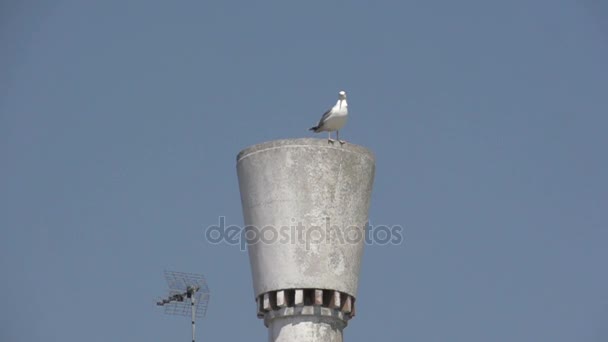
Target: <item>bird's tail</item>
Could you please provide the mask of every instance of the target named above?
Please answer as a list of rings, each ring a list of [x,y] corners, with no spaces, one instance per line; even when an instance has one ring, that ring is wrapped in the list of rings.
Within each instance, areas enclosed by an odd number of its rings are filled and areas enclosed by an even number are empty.
[[[318,126],[313,126],[315,127],[312,127],[308,130],[310,131],[314,131],[316,133],[319,128]]]

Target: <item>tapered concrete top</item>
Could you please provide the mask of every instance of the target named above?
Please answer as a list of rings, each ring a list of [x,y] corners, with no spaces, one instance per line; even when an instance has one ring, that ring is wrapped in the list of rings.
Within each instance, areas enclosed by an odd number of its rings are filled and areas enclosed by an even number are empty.
[[[255,296],[271,291],[308,288],[336,290],[356,297],[361,257],[363,253],[365,230],[375,170],[375,157],[367,148],[347,143],[342,145],[338,142],[331,144],[325,139],[304,138],[272,141],[248,147],[237,155],[237,168],[244,220],[247,227],[248,249],[252,271]]]
[[[337,149],[343,152],[356,153],[368,158],[373,162],[375,162],[375,155],[369,150],[361,146],[352,144],[348,142],[342,145],[339,142],[329,143],[327,139],[305,138],[300,138],[298,139],[286,139],[270,141],[254,145],[243,149],[237,156],[237,163],[242,159],[252,154],[268,150],[284,147],[317,148],[324,149]]]

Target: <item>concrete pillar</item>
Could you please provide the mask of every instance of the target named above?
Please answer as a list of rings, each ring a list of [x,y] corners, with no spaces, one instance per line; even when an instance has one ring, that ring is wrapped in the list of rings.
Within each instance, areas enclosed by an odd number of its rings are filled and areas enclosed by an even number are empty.
[[[269,341],[277,342],[296,341],[342,341],[342,330],[354,315],[360,265],[365,241],[365,231],[376,163],[373,154],[365,148],[347,143],[341,146],[338,142],[331,144],[325,139],[290,139],[273,141],[246,148],[237,156],[237,168],[253,283],[258,315],[269,329]]]

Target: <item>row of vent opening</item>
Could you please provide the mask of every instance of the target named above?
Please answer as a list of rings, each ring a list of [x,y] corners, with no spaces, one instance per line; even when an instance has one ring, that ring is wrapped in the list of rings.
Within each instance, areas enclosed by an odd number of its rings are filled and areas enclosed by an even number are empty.
[[[272,291],[262,294],[256,299],[258,307],[258,316],[263,316],[265,312],[276,310],[286,307],[305,306],[316,306],[329,308],[339,310],[350,316],[354,316],[355,308],[354,304],[355,298],[345,293],[333,290],[311,289],[286,289],[284,290]]]

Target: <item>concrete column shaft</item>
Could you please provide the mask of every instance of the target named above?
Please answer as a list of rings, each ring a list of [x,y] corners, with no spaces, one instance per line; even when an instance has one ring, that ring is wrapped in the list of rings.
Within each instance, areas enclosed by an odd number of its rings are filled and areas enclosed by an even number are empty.
[[[292,316],[290,317],[281,317],[273,319],[270,323],[268,328],[269,334],[269,342],[343,342],[343,332],[344,324],[334,318],[329,317],[307,316]]]
[[[264,318],[269,330],[269,341],[342,341],[342,330],[354,315],[354,304],[357,293],[360,265],[365,242],[365,231],[375,171],[375,159],[370,151],[357,145],[336,143],[331,144],[325,139],[291,139],[273,141],[245,148],[237,157],[237,171],[253,281],[253,292],[258,304],[258,317]],[[311,307],[312,313],[283,316],[283,313],[297,311],[299,306]]]

